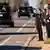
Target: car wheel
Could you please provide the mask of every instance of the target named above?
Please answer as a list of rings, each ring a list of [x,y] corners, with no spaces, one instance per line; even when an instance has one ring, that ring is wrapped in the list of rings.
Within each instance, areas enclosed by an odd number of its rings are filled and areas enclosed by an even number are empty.
[[[14,27],[14,23],[13,21],[10,25],[10,27]]]
[[[19,16],[18,16],[19,18],[21,17]]]

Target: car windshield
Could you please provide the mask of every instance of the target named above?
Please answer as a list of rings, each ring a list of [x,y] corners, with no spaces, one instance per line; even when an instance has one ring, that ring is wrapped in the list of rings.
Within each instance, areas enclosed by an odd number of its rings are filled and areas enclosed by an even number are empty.
[[[25,10],[25,7],[21,7],[18,9],[22,10]]]

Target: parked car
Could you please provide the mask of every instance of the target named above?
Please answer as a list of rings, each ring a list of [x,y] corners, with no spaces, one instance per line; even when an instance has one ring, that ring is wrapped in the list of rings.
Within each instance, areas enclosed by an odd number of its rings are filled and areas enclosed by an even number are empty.
[[[18,12],[18,17],[23,16],[28,16],[30,19],[30,14],[28,10],[28,7],[19,7]]]
[[[14,27],[14,23],[11,18],[10,13],[10,7],[6,6],[8,7],[6,7],[2,5],[2,7],[0,4],[0,25],[10,25],[10,27]]]

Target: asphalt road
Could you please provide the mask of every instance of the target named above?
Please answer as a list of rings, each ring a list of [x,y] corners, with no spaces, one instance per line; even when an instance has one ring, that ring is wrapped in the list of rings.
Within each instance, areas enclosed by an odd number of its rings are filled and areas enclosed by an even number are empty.
[[[32,18],[24,17],[25,16],[18,18],[17,13],[18,12],[14,13],[13,12],[12,18],[14,22],[14,26],[22,26],[22,27],[16,28],[0,28],[0,33],[3,32],[1,33],[12,32],[10,33],[15,32],[36,32],[36,28],[21,28],[27,26],[35,26],[33,27],[37,26],[35,24],[35,18],[31,17]],[[7,36],[9,35],[2,36],[4,35],[0,36],[0,45],[22,45],[22,46],[26,44],[28,42],[28,38],[29,39],[33,36],[37,36],[33,34],[34,35],[25,35],[13,36]]]

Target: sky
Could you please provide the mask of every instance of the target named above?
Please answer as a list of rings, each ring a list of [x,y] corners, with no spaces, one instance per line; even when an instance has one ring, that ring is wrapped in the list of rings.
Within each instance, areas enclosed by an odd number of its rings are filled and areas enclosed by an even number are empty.
[[[37,6],[39,3],[39,1],[37,0],[28,0],[30,6],[35,7],[33,8],[37,8]]]

